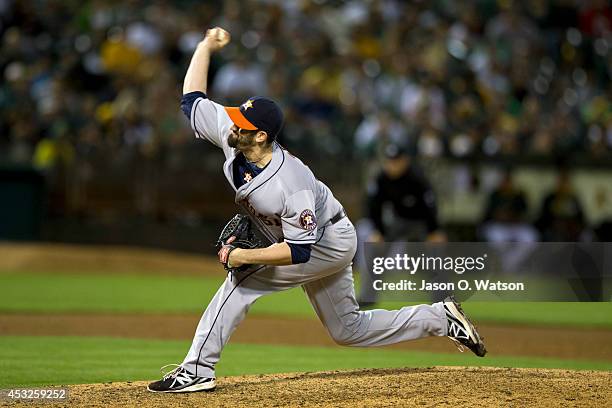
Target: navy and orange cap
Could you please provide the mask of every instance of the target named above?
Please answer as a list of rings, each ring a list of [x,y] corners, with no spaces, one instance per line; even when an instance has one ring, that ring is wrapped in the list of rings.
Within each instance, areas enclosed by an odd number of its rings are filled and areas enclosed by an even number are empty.
[[[252,130],[260,130],[265,131],[273,141],[282,128],[284,116],[278,104],[272,100],[268,98],[260,96],[255,96],[248,99],[238,107],[224,107],[233,123],[241,129]]]

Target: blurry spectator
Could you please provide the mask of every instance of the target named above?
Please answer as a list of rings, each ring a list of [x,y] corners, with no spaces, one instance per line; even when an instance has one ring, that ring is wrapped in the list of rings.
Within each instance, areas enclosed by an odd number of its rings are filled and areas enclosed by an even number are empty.
[[[501,181],[499,185],[489,196],[485,211],[482,228],[482,234],[485,240],[489,242],[536,242],[538,238],[537,232],[527,221],[528,208],[524,192],[517,188],[513,181],[511,169],[507,169],[504,173]]]
[[[586,35],[596,37],[612,33],[612,8],[608,0],[591,0],[586,2],[585,3],[580,14],[580,28]]]
[[[367,218],[359,221],[357,225],[357,231],[359,244],[356,256],[357,266],[361,274],[362,284],[361,303],[365,305],[375,301],[376,294],[372,287],[371,269],[366,267],[363,249],[364,242],[420,242],[424,241],[435,242],[446,242],[446,235],[440,228],[437,217],[437,209],[434,192],[422,171],[412,160],[403,146],[396,144],[388,144],[384,147],[382,169],[368,187],[367,196]]]
[[[608,189],[602,185],[594,191],[593,203],[598,215],[596,216],[593,230],[596,240],[602,242],[612,242],[612,195]]]
[[[128,25],[126,29],[126,42],[146,55],[152,55],[158,52],[162,44],[162,38],[157,27],[155,27],[150,24],[140,21],[136,21]]]
[[[541,208],[540,214],[536,224],[540,231],[544,241],[561,242],[572,242],[589,240],[589,234],[582,206],[579,199],[572,186],[569,172],[567,168],[560,168],[556,186],[554,190],[544,198]]]
[[[108,39],[102,44],[100,53],[102,64],[105,70],[110,73],[129,75],[134,75],[142,64],[143,56],[141,50],[137,48],[126,39],[122,28],[115,27],[109,31]]]
[[[540,24],[540,26],[548,30],[555,30],[578,26],[578,8],[577,6],[580,2],[576,0],[556,0],[552,1],[548,0],[537,0],[535,7],[530,7],[534,16]]]
[[[28,163],[33,153],[33,145],[37,139],[35,131],[36,131],[34,124],[26,118],[22,118],[13,123],[12,129],[10,129],[9,138],[8,161],[23,164]]]
[[[612,242],[612,219],[608,219],[600,223],[597,227],[595,231],[597,240],[600,242]]]
[[[389,143],[393,143],[406,145],[408,141],[407,139],[407,130],[403,123],[395,118],[389,113],[385,111],[379,111],[374,114],[366,116],[356,130],[354,144],[356,150],[362,157],[371,158],[375,157],[378,147]]]
[[[434,192],[422,171],[413,161],[403,146],[396,144],[388,144],[384,147],[382,170],[368,189],[368,217],[372,222],[375,228],[370,237],[383,238],[389,241],[402,240],[438,240],[442,234],[439,230]]]
[[[417,150],[420,155],[426,158],[433,158],[442,156],[444,153],[444,144],[442,136],[439,132],[432,128],[428,128],[423,130],[420,134],[417,144]]]
[[[228,101],[234,101],[243,100],[251,96],[266,94],[267,91],[266,80],[262,67],[254,61],[250,61],[246,55],[241,54],[230,63],[226,64],[219,69],[212,85],[212,91],[216,98]]]
[[[74,149],[64,133],[62,133],[54,137],[42,139],[37,145],[33,157],[33,165],[37,168],[43,170],[51,170],[56,166],[68,167],[74,161]]]
[[[408,121],[415,121],[418,115],[422,112],[426,112],[427,123],[430,123],[435,129],[443,129],[446,123],[446,103],[443,91],[433,83],[431,77],[424,73],[421,76],[420,83],[412,83],[406,84],[402,91],[400,103],[400,111]]]
[[[532,21],[521,13],[519,9],[519,2],[515,1],[510,1],[505,4],[506,9],[501,11],[498,15],[489,21],[485,30],[487,37],[495,41],[504,42],[507,46],[519,47],[528,46],[539,41],[538,30]]]

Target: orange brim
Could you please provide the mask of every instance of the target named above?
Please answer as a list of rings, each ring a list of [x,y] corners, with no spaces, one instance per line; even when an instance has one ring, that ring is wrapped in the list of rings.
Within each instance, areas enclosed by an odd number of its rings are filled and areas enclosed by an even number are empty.
[[[257,127],[250,123],[242,113],[239,107],[224,107],[230,118],[233,121],[235,125],[242,129],[249,130],[257,130]]]

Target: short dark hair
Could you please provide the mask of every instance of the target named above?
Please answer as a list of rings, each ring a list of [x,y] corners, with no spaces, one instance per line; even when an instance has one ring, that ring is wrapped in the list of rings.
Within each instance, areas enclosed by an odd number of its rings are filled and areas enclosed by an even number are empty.
[[[266,132],[267,136],[266,143],[268,145],[272,144],[275,140],[276,141],[277,134],[273,135],[269,134],[271,133]]]

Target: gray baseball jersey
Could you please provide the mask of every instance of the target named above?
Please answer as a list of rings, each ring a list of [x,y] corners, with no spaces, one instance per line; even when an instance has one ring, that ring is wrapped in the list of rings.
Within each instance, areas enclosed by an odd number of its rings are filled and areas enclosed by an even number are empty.
[[[318,181],[307,166],[275,142],[271,162],[260,174],[236,190],[236,202],[249,212],[263,234],[273,242],[312,243],[310,259],[307,263],[283,266],[263,266],[235,276],[228,276],[207,307],[198,325],[191,347],[182,364],[186,370],[200,377],[215,377],[214,369],[224,346],[251,306],[260,296],[295,287],[302,286],[319,318],[335,341],[339,344],[357,346],[385,345],[430,336],[447,336],[447,321],[442,303],[406,307],[393,311],[381,310],[360,311],[355,296],[351,266],[357,243],[355,230],[348,217],[339,218],[334,216],[343,210],[327,186]],[[238,152],[226,143],[233,123],[222,106],[202,97],[194,102],[191,113],[191,125],[197,138],[205,139],[223,150],[225,155],[224,172],[231,186],[236,189],[233,180],[232,163]]]
[[[250,214],[262,233],[273,242],[283,242],[302,244],[315,244],[323,230],[320,226],[327,226],[332,218],[342,210],[341,204],[336,200],[328,187],[317,179],[309,168],[300,160],[281,147],[278,143],[274,143],[272,159],[266,168],[257,176],[237,189],[234,185],[232,163],[239,151],[228,146],[227,140],[232,123],[222,106],[201,97],[194,102],[191,120],[197,137],[206,139],[222,149],[226,158],[223,168],[227,180],[236,191],[235,202],[242,207]]]

